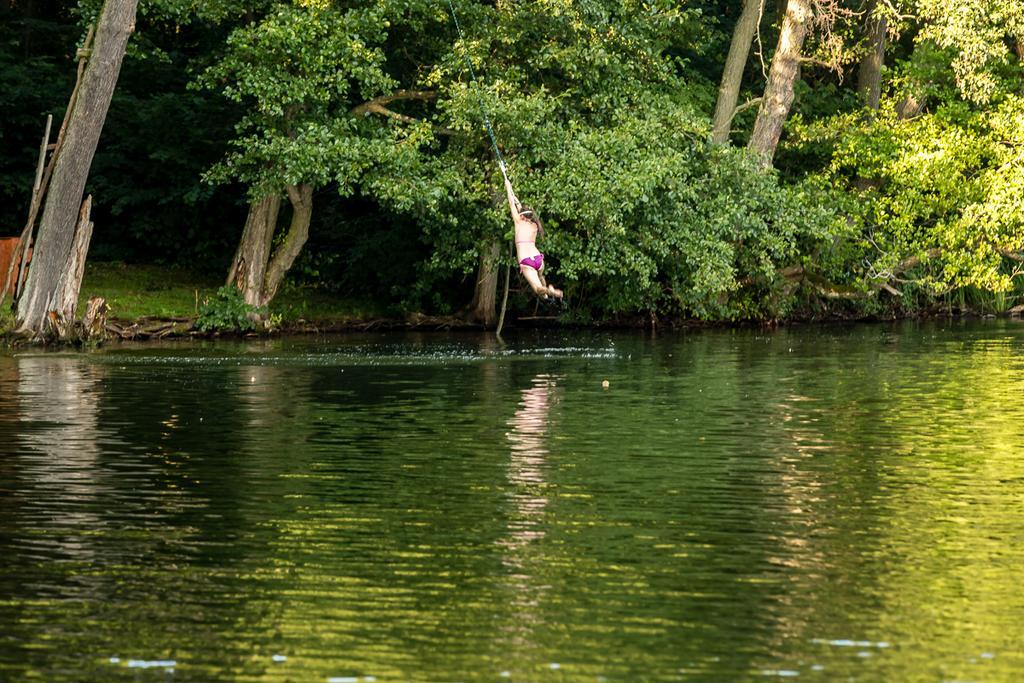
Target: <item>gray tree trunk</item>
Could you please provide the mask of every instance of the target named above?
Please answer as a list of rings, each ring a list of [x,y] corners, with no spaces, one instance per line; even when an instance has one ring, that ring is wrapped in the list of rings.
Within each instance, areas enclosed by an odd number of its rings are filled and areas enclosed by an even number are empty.
[[[255,306],[261,306],[262,292],[274,234],[277,222],[281,198],[276,193],[263,197],[251,203],[243,232],[227,280],[227,284],[233,284],[243,296],[246,303]]]
[[[293,211],[289,229],[282,244],[275,250],[267,268],[262,293],[262,306],[267,305],[275,296],[287,272],[293,264],[308,238],[312,214],[312,203],[313,187],[305,183],[295,186],[287,186],[287,192]]]
[[[748,148],[759,157],[763,166],[770,167],[781,135],[782,129],[793,102],[795,81],[799,78],[801,54],[813,15],[811,0],[788,0],[777,47],[772,59],[768,80]]]
[[[272,253],[271,249],[278,220],[281,198],[275,194],[265,196],[251,204],[245,227],[228,276],[227,284],[234,284],[248,304],[259,307],[267,306],[275,297],[286,274],[293,264],[308,238],[312,214],[313,186],[301,184],[287,187],[287,193],[293,209],[290,225],[282,243]]]
[[[734,30],[719,89],[713,119],[713,142],[719,144],[728,142],[732,120],[736,109],[743,74],[748,58],[753,39],[757,29],[763,0],[744,0],[742,11]]]
[[[477,274],[474,296],[469,306],[469,318],[488,326],[494,326],[497,322],[497,291],[501,244],[499,240],[491,240],[481,251]]]
[[[25,289],[19,300],[17,317],[20,330],[38,335],[44,332],[48,312],[56,299],[61,277],[68,267],[78,215],[89,171],[119,74],[127,42],[134,28],[137,0],[106,0],[100,13],[93,50],[84,73],[80,91],[72,110],[68,112],[66,138],[58,153],[39,228]]]
[[[870,50],[860,62],[858,72],[858,91],[865,105],[874,110],[878,110],[880,102],[881,72],[884,62],[887,32],[887,19],[877,13],[877,3],[873,3],[867,24],[867,31]]]
[[[57,291],[57,295],[52,309],[69,322],[74,322],[76,315],[79,295],[83,278],[88,250],[94,225],[91,219],[92,195],[89,195],[82,205],[79,216],[67,269],[62,275]]]
[[[47,318],[44,328],[44,336],[57,338],[64,341],[72,341],[77,337],[76,322],[77,305],[87,257],[88,249],[94,225],[91,221],[92,196],[90,195],[82,204],[76,226],[73,243],[66,270],[62,274],[57,286],[55,297],[47,312]]]

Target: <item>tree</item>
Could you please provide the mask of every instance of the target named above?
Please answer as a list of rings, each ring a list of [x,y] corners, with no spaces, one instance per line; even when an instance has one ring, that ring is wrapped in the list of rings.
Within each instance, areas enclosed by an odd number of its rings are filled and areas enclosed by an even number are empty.
[[[631,106],[641,110],[651,106],[651,93],[674,90],[685,113],[693,112],[695,95],[676,75],[671,50],[697,42],[703,28],[695,11],[666,7],[647,11],[628,2],[578,3],[561,0],[552,4],[497,5],[473,4],[459,8],[466,37],[441,59],[427,79],[439,89],[438,125],[461,132],[451,137],[440,156],[459,177],[445,185],[441,220],[428,219],[427,237],[441,256],[437,268],[476,270],[472,315],[483,321],[493,320],[498,278],[494,257],[502,258],[510,225],[506,207],[493,205],[491,198],[501,191],[493,153],[482,130],[480,106],[463,61],[470,59],[481,82],[482,96],[510,165],[519,198],[538,207],[546,225],[556,227],[573,219],[596,199],[587,192],[595,187],[597,175],[626,179],[620,168],[596,166],[576,157],[575,178],[548,174],[583,135],[621,125],[622,113]],[[543,249],[554,257],[565,242],[552,237]],[[552,196],[557,193],[569,200],[552,207]],[[545,268],[562,267],[554,259]],[[577,193],[570,199],[563,194],[571,189]]]
[[[799,76],[802,49],[813,18],[813,8],[811,0],[788,0],[776,50],[772,59],[768,79],[748,147],[760,159],[763,166],[770,167],[781,135],[782,129],[793,102],[795,84]]]
[[[862,100],[867,107],[874,110],[879,108],[881,88],[881,74],[884,60],[888,23],[887,17],[882,11],[882,7],[877,0],[874,0],[870,7],[866,24],[867,50],[861,59],[858,71],[857,88]]]
[[[1005,82],[999,72],[1010,63],[1011,53],[1009,38],[1019,42],[1024,36],[1024,4],[1018,0],[962,0],[956,3],[947,3],[940,0],[914,0],[913,5],[918,14],[921,29],[916,39],[917,43],[930,42],[952,52],[951,66],[957,86],[966,100],[984,105],[1005,88]]]
[[[220,88],[231,99],[249,106],[248,112],[239,123],[233,152],[208,175],[214,181],[240,180],[250,186],[250,211],[227,280],[241,291],[247,303],[262,307],[270,303],[308,238],[315,189],[332,183],[342,195],[352,194],[364,172],[386,163],[387,152],[397,141],[415,139],[406,129],[413,119],[388,108],[395,102],[433,100],[434,92],[401,89],[399,80],[390,74],[386,45],[395,33],[411,32],[423,24],[426,5],[420,2],[418,12],[405,12],[380,0],[351,8],[278,4],[259,21],[233,31],[222,59],[205,73],[200,82],[210,88]],[[275,239],[282,195],[291,205],[291,221],[282,235]]]
[[[137,0],[105,0],[97,21],[95,43],[83,74],[79,90],[65,117],[65,134],[54,161],[53,172],[45,202],[25,289],[18,303],[17,317],[20,330],[41,336],[45,331],[47,316],[58,296],[70,260],[86,182],[120,70],[128,39],[134,28]]]
[[[731,124],[735,114],[743,72],[745,68],[754,36],[757,30],[763,8],[763,0],[744,0],[742,11],[734,30],[722,75],[712,122],[712,138],[715,143],[723,143],[729,140]]]

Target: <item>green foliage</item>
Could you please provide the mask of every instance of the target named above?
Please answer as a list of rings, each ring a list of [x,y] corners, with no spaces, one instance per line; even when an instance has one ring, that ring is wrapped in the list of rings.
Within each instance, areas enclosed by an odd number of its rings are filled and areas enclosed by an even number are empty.
[[[962,0],[952,3],[942,0],[915,0],[912,4],[921,23],[921,30],[917,37],[918,42],[930,42],[951,52],[952,57],[950,65],[958,86],[966,99],[974,103],[987,104],[1009,85],[1003,72],[1011,63],[1010,53],[1005,43],[1006,38],[1024,40],[1024,4],[1018,0]]]
[[[408,13],[388,2],[378,1],[342,9],[329,3],[278,3],[260,21],[236,28],[229,36],[223,58],[204,72],[197,85],[221,90],[227,98],[248,108],[237,126],[231,153],[209,173],[209,179],[216,182],[239,180],[250,186],[255,194],[282,190],[285,186],[305,183],[317,186],[334,183],[342,194],[349,194],[364,171],[381,161],[390,146],[391,131],[385,126],[368,125],[352,114],[351,109],[366,99],[393,92],[400,84],[386,69],[387,58],[384,47],[396,25],[406,28],[421,25],[426,3],[420,3]]]
[[[872,119],[848,114],[804,129],[801,139],[815,144],[826,138],[835,146],[827,175],[846,199],[845,208],[859,235],[846,277],[884,282],[895,279],[937,295],[952,288],[969,286],[996,293],[1012,290],[1024,242],[1024,159],[1019,151],[1024,144],[1024,99],[1008,96],[996,108],[981,112],[960,101],[939,106],[934,113],[907,120],[888,108]]]
[[[200,307],[195,326],[199,331],[251,331],[256,329],[256,319],[266,315],[266,309],[247,304],[238,290],[233,285],[226,285],[219,288],[212,297],[206,299]]]
[[[744,318],[774,316],[784,305],[780,298],[783,283],[776,271],[797,261],[800,251],[829,238],[835,221],[829,211],[817,207],[805,189],[780,187],[773,174],[762,171],[744,151],[706,144],[704,123],[694,115],[686,118],[671,102],[653,103],[643,116],[623,116],[621,125],[591,131],[572,140],[545,174],[546,185],[543,206],[567,217],[556,219],[550,250],[561,258],[559,272],[585,289],[595,313],[653,310],[709,318]],[[587,173],[590,168],[602,169],[600,173]]]

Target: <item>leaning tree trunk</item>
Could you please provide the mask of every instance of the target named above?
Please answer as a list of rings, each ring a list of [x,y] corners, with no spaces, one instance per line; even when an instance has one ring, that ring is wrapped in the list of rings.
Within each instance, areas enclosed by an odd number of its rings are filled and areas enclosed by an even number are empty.
[[[38,335],[44,332],[48,312],[56,300],[62,276],[67,269],[74,239],[77,220],[89,171],[119,74],[127,42],[133,30],[138,0],[106,0],[98,20],[95,41],[73,109],[66,116],[66,136],[56,159],[34,249],[25,289],[19,300],[17,316],[20,330]]]
[[[799,76],[801,53],[813,15],[811,0],[788,0],[777,47],[772,59],[768,80],[748,148],[759,157],[763,166],[770,167],[780,138],[783,126],[793,102],[795,82]]]
[[[718,93],[713,119],[713,131],[712,138],[714,143],[724,143],[728,141],[732,122],[736,109],[742,77],[759,20],[761,7],[764,0],[744,0],[742,11],[734,30]]]
[[[497,291],[501,244],[499,240],[491,240],[481,251],[474,296],[469,307],[469,318],[488,326],[494,326],[497,322]]]
[[[865,105],[873,110],[878,110],[880,102],[881,72],[884,63],[887,29],[887,19],[878,12],[877,3],[873,3],[867,24],[869,51],[862,59],[859,65],[857,89]]]
[[[287,186],[287,192],[293,211],[289,229],[281,245],[275,250],[267,268],[262,291],[262,306],[266,306],[275,296],[287,272],[293,264],[308,238],[312,214],[312,204],[313,186],[305,184]]]
[[[287,186],[286,190],[293,209],[290,225],[282,243],[271,253],[272,245],[280,208],[280,196],[276,194],[267,195],[251,203],[243,234],[229,273],[227,283],[232,284],[241,292],[246,303],[258,307],[267,306],[276,294],[286,274],[294,262],[308,238],[312,214],[313,187],[305,184]]]
[[[255,306],[261,306],[262,291],[280,206],[280,195],[271,194],[251,202],[245,226],[227,280],[227,284],[233,284],[242,295],[246,303]]]

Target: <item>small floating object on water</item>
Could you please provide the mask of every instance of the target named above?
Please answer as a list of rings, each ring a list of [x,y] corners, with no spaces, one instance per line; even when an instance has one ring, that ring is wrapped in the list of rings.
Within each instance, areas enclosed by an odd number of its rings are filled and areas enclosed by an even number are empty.
[[[127,667],[132,668],[170,668],[176,666],[176,660],[137,660],[133,659],[128,661]]]
[[[610,382],[606,379],[602,381],[602,389],[606,389],[610,388]]]
[[[886,648],[890,647],[890,643],[886,641],[880,641],[876,642],[863,640],[860,641],[847,639],[838,639],[830,640],[815,638],[811,642],[818,644],[826,644],[841,647],[865,647]]]
[[[512,677],[510,671],[504,670],[506,671],[501,671],[499,674],[500,677],[504,678],[508,678]]]
[[[560,664],[556,662],[553,662],[549,664],[549,668],[553,670],[557,670],[561,668]]]
[[[270,658],[275,662],[283,662],[287,660],[287,656],[279,654],[275,654]]]
[[[252,383],[256,382],[255,381],[255,376],[251,376],[250,381]]]
[[[115,656],[113,656],[109,658],[109,662],[113,664],[116,664],[121,662],[120,658]]]

